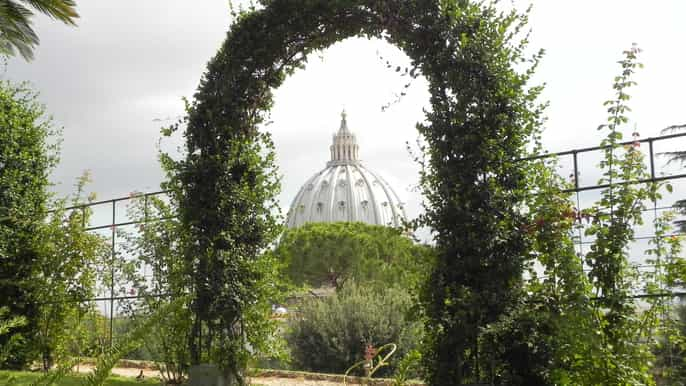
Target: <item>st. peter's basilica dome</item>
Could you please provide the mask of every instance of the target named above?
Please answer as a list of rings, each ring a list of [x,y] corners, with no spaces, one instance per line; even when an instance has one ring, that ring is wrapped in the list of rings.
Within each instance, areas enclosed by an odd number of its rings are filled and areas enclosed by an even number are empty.
[[[348,129],[345,112],[343,112],[339,131],[333,136],[333,143],[330,147],[331,158],[326,167],[307,180],[295,197],[288,213],[287,224],[289,228],[297,227],[309,222],[362,222],[370,224],[398,227],[406,217],[403,204],[391,186],[377,173],[364,166],[358,158],[359,150],[355,135]]]

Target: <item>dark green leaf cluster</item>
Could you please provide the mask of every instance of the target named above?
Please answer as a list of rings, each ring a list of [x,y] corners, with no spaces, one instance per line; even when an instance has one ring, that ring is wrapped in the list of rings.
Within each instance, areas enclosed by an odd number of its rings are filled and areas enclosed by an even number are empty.
[[[36,102],[35,94],[24,86],[16,86],[3,80],[0,84],[0,167],[0,305],[8,307],[10,315],[23,315],[27,321],[25,326],[15,329],[13,334],[0,337],[0,346],[11,346],[10,355],[2,365],[12,367],[20,367],[33,360],[37,346],[34,333],[37,329],[39,313],[37,284],[35,280],[38,276],[38,266],[41,261],[40,237],[43,224],[48,212],[48,175],[57,161],[57,148],[48,141],[55,132],[49,120],[45,118],[43,107]]]
[[[522,55],[527,40],[518,40],[518,33],[526,24],[526,16],[515,12],[502,14],[494,7],[480,3],[443,2],[442,15],[441,53],[426,60],[423,71],[430,83],[432,110],[426,114],[429,124],[417,126],[426,143],[424,150],[427,160],[423,165],[422,188],[428,204],[424,221],[434,232],[438,254],[437,263],[425,289],[424,304],[428,320],[427,325],[429,350],[423,356],[431,384],[442,385],[477,382],[487,377],[489,370],[479,365],[479,337],[482,330],[508,313],[510,307],[521,302],[524,265],[529,258],[530,242],[523,230],[528,222],[521,209],[529,188],[526,165],[519,161],[526,153],[526,145],[536,135],[541,119],[541,107],[534,102],[540,89],[528,87],[527,82],[538,60],[538,55],[528,59]],[[515,70],[515,65],[524,62],[531,66],[520,73]]]
[[[275,251],[275,257],[283,262],[285,273],[294,284],[299,286],[308,285],[313,287],[328,286],[340,288],[350,279],[371,286],[378,285],[385,286],[393,283],[413,287],[423,281],[432,262],[432,250],[429,246],[416,244],[397,229],[360,223],[311,223],[286,231],[282,237]]]
[[[23,367],[38,359],[47,370],[55,360],[73,352],[81,326],[74,324],[80,315],[88,311],[89,305],[81,300],[91,298],[95,291],[97,266],[108,253],[101,238],[84,230],[84,225],[88,223],[91,215],[89,208],[67,211],[65,206],[81,204],[84,186],[88,181],[87,175],[78,180],[76,194],[70,199],[54,199],[48,192],[48,175],[57,162],[58,131],[52,128],[51,121],[44,116],[44,109],[35,100],[35,95],[25,87],[2,82],[0,88],[0,161],[0,304],[7,307],[11,315],[22,316],[26,321],[25,325],[0,338],[0,345],[7,353],[0,364],[10,367]]]

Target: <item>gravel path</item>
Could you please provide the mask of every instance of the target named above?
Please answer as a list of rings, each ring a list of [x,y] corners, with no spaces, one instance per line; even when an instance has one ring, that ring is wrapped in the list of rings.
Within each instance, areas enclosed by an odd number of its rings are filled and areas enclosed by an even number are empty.
[[[288,378],[266,377],[255,377],[250,380],[257,384],[267,386],[342,386],[343,384],[329,381],[311,380],[307,380],[303,378]],[[145,377],[159,377],[159,371],[147,369],[123,368],[113,368],[112,373],[117,375],[129,377],[136,377],[142,372]],[[78,372],[87,373],[92,371],[93,366],[87,365],[79,365]]]
[[[255,383],[267,386],[294,386],[298,385],[309,386],[342,386],[342,383],[337,383],[326,381],[305,380],[304,378],[283,378],[265,377],[263,378],[252,378],[252,381]]]

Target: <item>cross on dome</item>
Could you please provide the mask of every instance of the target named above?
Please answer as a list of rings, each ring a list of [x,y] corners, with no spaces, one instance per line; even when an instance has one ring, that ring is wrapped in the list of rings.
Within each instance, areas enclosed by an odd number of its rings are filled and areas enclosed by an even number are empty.
[[[349,132],[347,125],[347,114],[344,108],[341,113],[341,121],[339,131],[341,133],[345,132]]]

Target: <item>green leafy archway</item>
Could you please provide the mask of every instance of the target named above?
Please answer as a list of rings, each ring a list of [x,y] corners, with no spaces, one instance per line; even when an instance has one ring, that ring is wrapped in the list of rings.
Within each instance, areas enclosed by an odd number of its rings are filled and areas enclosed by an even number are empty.
[[[519,296],[523,266],[528,247],[522,231],[524,220],[516,209],[525,194],[524,164],[515,162],[524,155],[526,142],[536,133],[540,115],[534,103],[538,90],[525,87],[537,57],[521,73],[524,43],[516,37],[527,18],[523,14],[499,12],[493,5],[461,0],[261,0],[258,9],[238,14],[222,47],[210,63],[187,114],[187,157],[176,164],[173,182],[179,192],[181,218],[190,236],[186,243],[187,268],[192,284],[196,319],[191,348],[195,363],[203,359],[202,351],[214,352],[213,360],[224,365],[228,374],[239,375],[246,364],[245,338],[254,346],[260,342],[262,324],[253,309],[263,288],[258,256],[277,236],[280,227],[272,211],[278,186],[269,136],[258,129],[272,105],[272,92],[295,70],[304,66],[308,54],[350,37],[359,36],[385,39],[408,54],[416,71],[428,79],[432,109],[425,114],[427,123],[416,125],[426,144],[426,161],[421,178],[427,209],[422,222],[431,227],[440,256],[423,298],[430,340],[424,360],[430,384],[455,385],[476,375],[478,328],[496,320]]]

